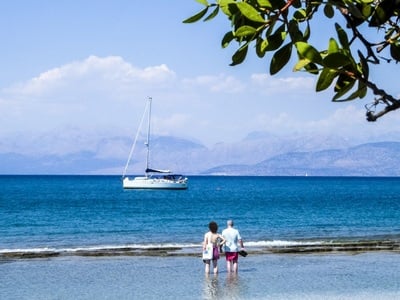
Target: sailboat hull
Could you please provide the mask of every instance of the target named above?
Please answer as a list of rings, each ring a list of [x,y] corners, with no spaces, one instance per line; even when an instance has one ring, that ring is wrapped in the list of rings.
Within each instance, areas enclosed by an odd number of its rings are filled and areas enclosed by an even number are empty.
[[[159,177],[154,178],[152,177],[136,177],[132,179],[127,177],[123,178],[123,188],[126,189],[173,189],[180,190],[187,189],[188,185],[187,184],[187,178],[177,179],[171,179]]]

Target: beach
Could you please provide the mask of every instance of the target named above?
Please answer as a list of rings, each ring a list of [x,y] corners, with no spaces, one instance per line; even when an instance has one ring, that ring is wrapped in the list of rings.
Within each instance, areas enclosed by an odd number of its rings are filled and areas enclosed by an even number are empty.
[[[3,261],[0,265],[0,299],[161,299],[376,299],[395,299],[400,297],[400,275],[398,271],[399,254],[391,252],[367,252],[361,253],[299,254],[270,254],[250,255],[245,258],[240,258],[239,273],[235,275],[226,273],[224,258],[219,261],[220,271],[218,275],[204,273],[203,263],[199,257],[185,256],[172,257],[152,256],[84,257],[78,256],[41,259],[23,259]]]
[[[120,178],[115,176],[0,176],[0,299],[30,299],[39,300],[56,299],[204,299],[400,299],[400,276],[398,269],[400,258],[400,208],[398,198],[400,191],[400,178],[320,177],[190,177],[190,188],[184,191],[129,191],[122,189]],[[219,274],[206,276],[201,258],[201,242],[211,219],[219,224],[219,233],[225,228],[227,219],[233,219],[244,240],[248,256],[240,259],[238,276],[228,275],[223,258],[219,263]]]

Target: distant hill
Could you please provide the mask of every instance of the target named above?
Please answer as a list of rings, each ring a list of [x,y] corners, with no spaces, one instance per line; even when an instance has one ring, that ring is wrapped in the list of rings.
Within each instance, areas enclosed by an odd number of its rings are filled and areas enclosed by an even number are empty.
[[[9,153],[0,154],[0,160],[1,164],[0,169],[0,174],[90,174],[99,167],[104,168],[115,167],[116,161],[112,159],[101,159],[97,158],[95,153],[89,152],[80,152],[66,155],[53,155],[35,156],[33,157],[25,155]]]
[[[152,168],[169,169],[175,172],[191,175],[201,174],[206,175],[235,175],[312,176],[400,176],[400,172],[397,167],[400,162],[400,142],[380,142],[355,145],[353,141],[331,136],[306,136],[294,135],[290,137],[279,137],[265,132],[253,132],[242,140],[235,143],[219,143],[211,147],[207,147],[197,142],[182,138],[167,136],[160,136],[152,138],[151,159],[150,164]],[[100,140],[93,151],[81,151],[65,154],[42,154],[0,153],[0,174],[113,174],[118,175],[122,174],[128,156],[132,141],[122,136]],[[145,168],[146,149],[143,140],[139,140],[135,150],[127,174],[142,174]]]
[[[54,154],[40,155],[33,155],[13,153],[0,153],[0,174],[118,174],[122,174],[127,160],[132,141],[128,139],[119,139],[115,138],[110,140],[103,140],[99,143],[97,151],[83,151],[61,155]],[[170,169],[177,172],[187,172],[192,173],[190,163],[188,168],[188,163],[194,159],[197,161],[201,160],[197,153],[202,153],[208,149],[204,146],[185,139],[174,137],[157,137],[152,140],[151,162],[153,167],[161,169]],[[142,174],[145,169],[146,150],[144,140],[140,140],[137,144],[134,155],[131,161],[129,169],[130,174]],[[125,148],[125,155],[121,159],[121,154],[119,149],[114,151],[115,156],[110,148],[110,142],[122,145],[121,148]]]
[[[400,142],[381,142],[379,143],[370,143],[344,149],[333,149],[311,152],[291,152],[278,155],[252,165],[236,165],[232,164],[215,167],[204,171],[203,174],[247,175],[299,176],[303,176],[307,175],[314,176],[400,176]]]

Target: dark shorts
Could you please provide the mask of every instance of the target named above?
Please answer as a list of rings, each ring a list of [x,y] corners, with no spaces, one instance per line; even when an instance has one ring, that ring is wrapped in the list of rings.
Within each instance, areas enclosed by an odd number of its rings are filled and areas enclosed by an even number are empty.
[[[227,261],[231,261],[236,262],[238,259],[238,252],[227,252],[225,253],[226,259]]]

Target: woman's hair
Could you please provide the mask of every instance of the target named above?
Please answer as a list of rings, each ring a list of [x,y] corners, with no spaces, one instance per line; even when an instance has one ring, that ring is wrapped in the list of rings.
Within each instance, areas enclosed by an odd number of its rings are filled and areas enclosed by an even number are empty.
[[[209,228],[212,233],[217,233],[218,229],[218,226],[216,222],[212,221],[209,223]]]

